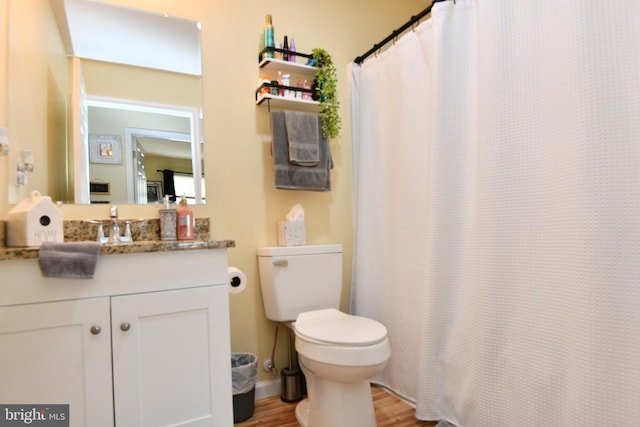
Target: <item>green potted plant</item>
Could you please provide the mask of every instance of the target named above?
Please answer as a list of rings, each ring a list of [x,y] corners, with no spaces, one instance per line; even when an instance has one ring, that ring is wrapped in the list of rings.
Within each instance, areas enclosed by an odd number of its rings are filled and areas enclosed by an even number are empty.
[[[314,79],[313,89],[314,89],[313,99],[318,101],[320,106],[320,115],[322,119],[322,132],[324,137],[335,138],[339,135],[341,127],[341,119],[338,113],[339,107],[339,103],[336,92],[337,86],[337,71],[330,55],[327,51],[321,48],[314,48],[312,51],[312,57],[318,70]]]

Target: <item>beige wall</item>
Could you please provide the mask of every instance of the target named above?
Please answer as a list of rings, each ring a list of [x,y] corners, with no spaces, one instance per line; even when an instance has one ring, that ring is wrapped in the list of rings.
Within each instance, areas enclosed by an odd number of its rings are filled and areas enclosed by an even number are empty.
[[[7,84],[8,80],[7,73],[8,45],[8,0],[0,0],[0,127],[7,127]],[[7,184],[7,176],[8,160],[7,156],[0,156],[0,218],[3,218],[7,210],[7,196],[6,192]]]
[[[163,71],[103,62],[81,59],[82,71],[84,78],[87,93],[93,96],[99,96],[165,104],[197,107],[201,107],[202,101],[201,77]]]
[[[194,207],[196,216],[211,218],[213,239],[235,239],[237,247],[229,250],[229,262],[246,272],[249,288],[242,294],[230,295],[232,351],[247,351],[259,354],[259,365],[270,356],[273,334],[272,325],[264,316],[258,278],[256,248],[276,244],[276,223],[284,217],[292,205],[300,202],[306,209],[307,240],[309,244],[342,243],[344,247],[344,286],[342,306],[347,309],[351,269],[353,222],[352,187],[352,152],[348,86],[348,63],[429,4],[419,0],[328,0],[313,3],[285,0],[239,2],[235,0],[186,0],[179,2],[172,0],[110,0],[113,2],[202,21],[203,57],[203,92],[207,205]],[[339,96],[343,126],[341,138],[331,142],[335,165],[332,175],[333,191],[326,193],[288,191],[274,189],[269,143],[270,139],[269,116],[266,106],[254,106],[254,91],[260,73],[257,68],[257,54],[261,47],[262,27],[266,13],[273,14],[276,40],[281,40],[284,35],[295,38],[298,51],[309,53],[313,47],[324,47],[333,57],[339,73]],[[63,206],[65,219],[107,217],[108,206]],[[149,206],[122,206],[121,215],[133,217],[153,217],[158,214]],[[280,369],[287,362],[281,345],[277,358]],[[4,192],[0,190],[1,208],[7,209]],[[269,375],[259,369],[260,379],[270,379]]]
[[[12,147],[11,153],[6,160],[10,168],[2,169],[7,179],[15,182],[16,163],[21,150],[32,150],[35,164],[40,173],[29,175],[30,187],[50,194],[56,199],[65,199],[63,192],[65,188],[64,181],[59,178],[65,174],[59,173],[49,173],[49,166],[58,163],[64,164],[66,156],[66,132],[67,64],[63,45],[52,10],[48,2],[30,0],[24,1],[9,0],[8,22],[20,22],[19,26],[9,24],[7,32],[7,63],[11,67],[6,67],[5,74],[8,81],[5,104],[6,112],[6,125],[9,129]],[[14,186],[2,186],[3,190],[13,189],[9,195],[10,200],[18,201],[27,195],[27,188],[18,189]],[[2,197],[4,204],[8,197]]]

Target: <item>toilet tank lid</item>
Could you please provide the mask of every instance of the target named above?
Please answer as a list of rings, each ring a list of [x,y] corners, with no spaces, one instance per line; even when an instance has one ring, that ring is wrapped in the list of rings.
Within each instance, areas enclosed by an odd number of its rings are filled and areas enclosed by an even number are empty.
[[[300,255],[319,254],[342,253],[342,244],[327,244],[325,245],[315,245],[293,246],[269,247],[261,247],[257,249],[257,254],[259,257]]]

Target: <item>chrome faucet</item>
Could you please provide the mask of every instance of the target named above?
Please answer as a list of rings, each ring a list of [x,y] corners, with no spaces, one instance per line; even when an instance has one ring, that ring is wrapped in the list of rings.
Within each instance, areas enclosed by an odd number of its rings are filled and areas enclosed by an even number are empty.
[[[118,208],[116,205],[112,205],[110,209],[110,231],[108,241],[107,243],[119,243],[121,240],[119,223],[118,222]]]
[[[133,242],[131,227],[132,222],[141,221],[139,220],[128,220],[122,221],[124,224],[124,233],[121,234],[120,222],[118,212],[118,208],[115,204],[110,207],[109,219],[109,223],[105,224],[103,220],[86,220],[86,222],[97,225],[97,232],[96,241],[103,243],[129,243]],[[108,237],[105,236],[105,225],[109,226],[109,233]]]

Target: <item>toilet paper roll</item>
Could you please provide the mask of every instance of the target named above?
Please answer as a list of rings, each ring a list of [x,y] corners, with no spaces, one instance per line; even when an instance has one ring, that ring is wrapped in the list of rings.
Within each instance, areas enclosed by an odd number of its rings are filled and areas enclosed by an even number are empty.
[[[243,292],[246,288],[247,281],[246,276],[242,271],[235,267],[231,266],[227,267],[228,277],[229,293],[234,294]]]

